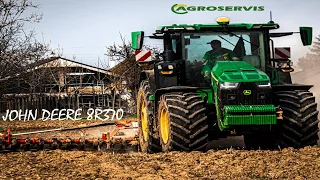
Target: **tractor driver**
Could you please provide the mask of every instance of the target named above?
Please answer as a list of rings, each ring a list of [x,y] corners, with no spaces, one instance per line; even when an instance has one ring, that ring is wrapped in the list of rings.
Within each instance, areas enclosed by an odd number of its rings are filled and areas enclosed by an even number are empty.
[[[203,55],[202,63],[206,63],[206,64],[203,69],[203,73],[205,77],[209,77],[211,70],[214,66],[216,62],[216,61],[231,60],[239,60],[239,58],[237,58],[234,52],[228,49],[221,47],[221,41],[217,40],[211,40],[213,41],[206,43],[209,44],[210,44],[212,48],[212,50],[206,52],[204,56]]]

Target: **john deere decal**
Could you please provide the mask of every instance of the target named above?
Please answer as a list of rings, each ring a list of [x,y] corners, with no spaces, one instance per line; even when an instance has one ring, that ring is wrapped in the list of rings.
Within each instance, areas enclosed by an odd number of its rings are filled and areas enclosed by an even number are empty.
[[[243,93],[245,95],[251,95],[251,90],[244,90]]]

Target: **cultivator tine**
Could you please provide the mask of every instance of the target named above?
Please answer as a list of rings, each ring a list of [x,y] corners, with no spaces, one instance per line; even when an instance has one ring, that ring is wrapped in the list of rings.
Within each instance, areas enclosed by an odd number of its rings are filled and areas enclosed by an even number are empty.
[[[41,138],[29,138],[21,139],[13,137],[8,128],[7,134],[2,134],[0,137],[0,152],[5,151],[39,151],[49,149],[54,150],[56,149],[69,150],[75,147],[80,150],[84,150],[87,145],[99,151],[105,150],[104,149],[113,151],[117,145],[121,145],[118,151],[125,152],[128,147],[132,146],[136,146],[138,145],[136,137],[129,138],[121,137],[113,137],[116,135],[121,136],[124,134],[119,133],[119,128],[115,128],[112,132],[102,133],[102,137],[100,138],[85,139],[83,138],[77,139],[73,139],[69,137],[63,138],[58,139],[58,138],[45,139]],[[124,125],[125,123],[121,124]]]

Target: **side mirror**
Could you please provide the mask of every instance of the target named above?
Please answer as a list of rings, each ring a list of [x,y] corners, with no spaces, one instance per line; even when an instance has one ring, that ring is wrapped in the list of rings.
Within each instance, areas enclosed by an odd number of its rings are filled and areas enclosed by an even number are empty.
[[[304,46],[307,46],[312,44],[312,27],[300,27],[300,35],[302,42]]]
[[[138,50],[142,49],[144,36],[144,31],[135,31],[137,32],[133,32],[131,33],[132,43],[132,49],[137,50]]]

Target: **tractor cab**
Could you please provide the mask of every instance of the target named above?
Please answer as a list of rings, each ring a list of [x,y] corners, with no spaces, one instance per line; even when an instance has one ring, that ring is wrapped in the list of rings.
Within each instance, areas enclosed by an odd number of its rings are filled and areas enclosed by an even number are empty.
[[[184,86],[207,87],[211,85],[211,81],[205,78],[206,73],[206,69],[210,71],[215,66],[216,62],[223,61],[242,61],[248,63],[259,71],[265,72],[271,79],[272,84],[279,84],[279,72],[289,72],[293,71],[291,61],[287,58],[278,58],[275,54],[272,38],[290,35],[298,32],[280,33],[269,33],[270,30],[278,29],[279,25],[271,21],[267,23],[256,24],[250,23],[234,23],[230,24],[230,20],[224,16],[216,20],[217,24],[195,24],[191,25],[185,24],[175,24],[168,26],[160,26],[152,36],[145,36],[143,31],[132,32],[132,37],[133,49],[141,51],[143,44],[143,39],[147,37],[153,39],[158,39],[162,40],[163,44],[162,62],[157,62],[153,60],[145,61],[139,61],[140,64],[149,64],[158,63],[155,69],[155,73],[159,73],[159,77],[157,80],[157,88],[176,86]],[[310,45],[312,38],[312,27],[300,27],[300,35],[304,45]],[[223,52],[215,52],[213,41],[219,43]],[[167,68],[161,66],[179,67],[179,74],[176,68],[171,71],[163,71]]]

